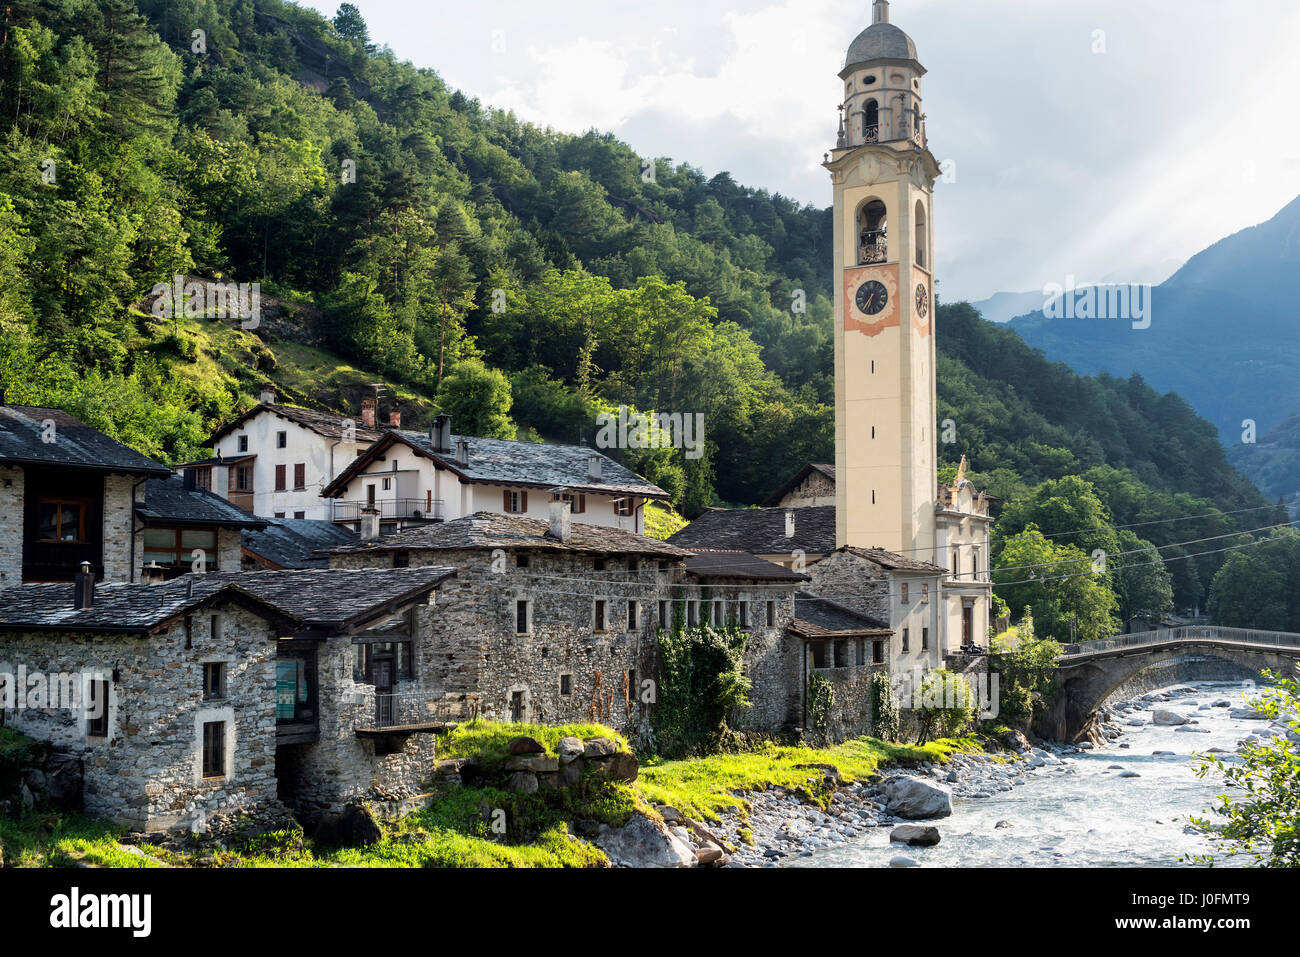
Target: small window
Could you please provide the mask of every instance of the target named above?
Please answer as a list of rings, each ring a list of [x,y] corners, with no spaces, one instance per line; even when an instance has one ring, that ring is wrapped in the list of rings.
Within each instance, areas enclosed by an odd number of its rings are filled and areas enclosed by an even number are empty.
[[[294,514],[294,518],[297,520],[306,520],[306,511],[296,511]]]
[[[221,640],[223,636],[222,624],[222,620],[220,615],[215,614],[210,617],[210,640],[215,643]]]
[[[834,641],[834,667],[839,668],[849,667],[847,642],[843,639]]]
[[[70,501],[40,500],[37,509],[37,519],[38,539],[42,542],[86,542],[86,519],[89,503],[84,501]]]
[[[909,604],[909,584],[904,582],[901,586],[901,599],[904,605]]]
[[[503,495],[503,508],[506,513],[513,514],[519,514],[526,513],[528,509],[527,502],[527,491],[516,491],[504,490]]]
[[[952,550],[952,574],[954,578],[960,577],[960,553],[959,548],[954,547]]]
[[[658,623],[660,627],[666,628],[671,626],[670,613],[670,602],[666,600],[660,600],[658,603]]]
[[[699,601],[689,600],[686,603],[686,623],[688,628],[695,628],[698,622],[698,611]]]
[[[525,600],[516,600],[516,634],[526,634],[530,632],[529,621],[529,603]]]
[[[88,714],[87,736],[95,738],[108,738],[109,720],[110,686],[108,681],[95,680],[89,683],[88,689],[87,716]]]
[[[882,641],[873,641],[873,664],[884,664],[884,655],[885,643]]]
[[[273,516],[277,519],[282,519],[286,518],[286,512],[275,512]]]
[[[275,478],[274,491],[285,491],[287,487],[287,466],[283,464],[279,464],[275,466]]]
[[[606,570],[606,559],[595,559],[593,562],[593,570],[595,571],[602,572]]]
[[[634,499],[630,497],[621,497],[614,500],[615,515],[624,517],[633,515],[635,511]]]
[[[294,465],[294,486],[295,490],[300,490],[305,489],[306,485],[305,470],[305,463],[298,463]]]
[[[560,674],[560,695],[567,696],[571,694],[571,674]]]
[[[239,435],[237,441],[239,452],[244,453],[249,450],[249,439],[247,435]]]
[[[776,602],[770,600],[766,602],[766,626],[770,628],[776,625]]]
[[[516,564],[518,568],[523,568],[525,569],[530,567],[530,556],[526,553],[520,553],[516,555]]]
[[[206,722],[203,726],[202,774],[204,778],[215,778],[224,777],[226,773],[225,748],[225,722]]]
[[[908,652],[910,647],[910,628],[902,628],[902,643],[901,648],[903,652]]]
[[[980,575],[980,548],[972,548],[972,578],[979,581]]]
[[[737,624],[742,628],[749,628],[749,602],[742,600],[737,603]]]
[[[606,604],[605,600],[595,600],[594,623],[594,630],[597,632],[606,632]]]
[[[209,700],[225,698],[226,665],[222,663],[204,663],[203,668],[203,698]]]
[[[826,666],[826,643],[821,641],[814,641],[809,644],[812,660],[811,667],[814,669],[824,669]]]
[[[638,627],[638,603],[634,600],[629,600],[627,606],[627,631],[636,631]]]
[[[929,627],[923,627],[922,632],[921,650],[928,650],[929,646]]]
[[[392,487],[391,483],[392,481],[390,477],[384,477],[382,480],[382,490],[386,491],[390,491]]]
[[[627,673],[628,685],[627,697],[632,700],[636,700],[638,690],[637,685],[637,674],[635,669],[629,669]]]
[[[858,666],[865,666],[866,662],[866,640],[860,638],[855,640],[855,664]]]
[[[410,551],[402,550],[400,551],[395,551],[392,556],[392,568],[406,568],[410,567]]]
[[[277,448],[282,449],[287,448],[287,431],[279,431],[277,434]]]
[[[928,602],[929,596],[929,589],[928,584],[922,584],[922,593],[921,598],[922,602]]]
[[[353,645],[353,658],[352,677],[355,682],[363,682],[367,680],[367,660],[366,645],[358,643]]]

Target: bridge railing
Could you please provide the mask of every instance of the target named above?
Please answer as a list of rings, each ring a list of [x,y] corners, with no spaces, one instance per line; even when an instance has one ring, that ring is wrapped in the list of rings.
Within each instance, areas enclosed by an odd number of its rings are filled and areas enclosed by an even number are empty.
[[[1203,640],[1284,647],[1300,647],[1300,634],[1293,633],[1203,625],[1190,625],[1173,628],[1156,630],[1119,636],[1108,639],[1064,644],[1065,656],[1094,653],[1175,642]]]

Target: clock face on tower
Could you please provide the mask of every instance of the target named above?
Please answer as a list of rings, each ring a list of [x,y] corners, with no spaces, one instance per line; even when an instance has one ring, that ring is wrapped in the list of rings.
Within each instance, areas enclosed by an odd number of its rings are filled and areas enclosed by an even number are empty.
[[[915,305],[916,311],[919,317],[924,318],[927,316],[929,307],[929,296],[928,291],[925,285],[922,283],[916,286],[915,295]]]
[[[856,295],[856,305],[863,314],[873,316],[883,311],[888,304],[889,299],[886,287],[880,281],[872,280],[865,283],[858,288]]]

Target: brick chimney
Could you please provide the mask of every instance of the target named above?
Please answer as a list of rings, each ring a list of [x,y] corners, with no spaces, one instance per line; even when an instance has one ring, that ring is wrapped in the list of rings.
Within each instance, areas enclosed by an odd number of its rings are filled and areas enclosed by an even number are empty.
[[[95,578],[90,561],[83,561],[80,565],[80,570],[76,573],[74,581],[74,607],[78,610],[90,609],[94,606],[95,590]]]
[[[796,521],[795,513],[788,509],[785,514],[785,538],[793,538],[795,535]]]
[[[563,543],[568,543],[570,539],[571,527],[571,507],[569,502],[561,500],[550,501],[549,508],[549,524],[548,537]]]
[[[374,430],[376,422],[376,400],[371,398],[361,400],[361,417],[364,428]]]
[[[274,405],[277,400],[277,390],[273,383],[266,383],[262,385],[260,395],[260,402],[265,405]]]
[[[389,411],[389,424],[392,429],[401,429],[402,415],[400,409],[394,409]]]

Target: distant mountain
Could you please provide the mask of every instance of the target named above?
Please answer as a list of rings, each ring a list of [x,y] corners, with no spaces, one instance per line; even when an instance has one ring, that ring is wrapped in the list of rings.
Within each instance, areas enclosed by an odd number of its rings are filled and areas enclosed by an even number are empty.
[[[1300,298],[1300,202],[1297,198],[1266,223],[1240,231],[1196,255],[1166,281],[1152,291],[1149,328],[1136,328],[1132,320],[1109,318],[1050,318],[1041,311],[1009,322],[1009,327],[1052,359],[1063,361],[1082,374],[1108,373],[1122,377],[1137,372],[1158,391],[1176,391],[1219,430],[1226,446],[1240,445],[1244,421],[1253,420],[1261,437],[1300,410],[1300,318],[1295,311]],[[1268,480],[1262,454],[1234,454],[1231,458],[1271,495],[1284,494],[1277,474]],[[1289,450],[1300,456],[1300,430],[1289,428],[1271,433],[1279,444],[1269,462],[1276,464],[1276,454]]]
[[[1027,315],[1044,307],[1044,293],[1040,290],[1027,292],[1000,292],[987,299],[971,304],[986,320],[997,323],[1004,323],[1018,317]]]
[[[1257,485],[1272,495],[1290,502],[1300,500],[1300,413],[1292,415],[1265,435],[1257,436],[1254,443],[1239,442],[1227,445],[1228,460],[1240,471],[1251,476]],[[1292,510],[1300,516],[1300,507]]]

